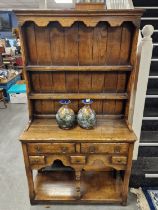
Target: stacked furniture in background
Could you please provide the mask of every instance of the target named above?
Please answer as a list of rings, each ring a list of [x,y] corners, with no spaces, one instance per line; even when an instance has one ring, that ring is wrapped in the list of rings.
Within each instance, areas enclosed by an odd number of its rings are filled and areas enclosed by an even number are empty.
[[[3,61],[2,54],[4,51],[4,47],[0,47],[0,69],[1,69],[3,65]]]
[[[11,53],[12,51],[16,47],[5,47],[5,39],[1,39],[0,42],[1,42],[0,51],[0,88],[4,89],[3,90],[3,94],[5,98],[5,100],[9,102],[10,100],[10,99],[8,91],[11,87],[13,85],[18,81],[21,79],[22,71],[22,60],[21,55],[14,55],[14,53]]]
[[[10,99],[8,91],[11,87],[12,85],[17,84],[15,83],[21,79],[21,72],[20,72],[16,75],[11,76],[9,79],[8,79],[0,81],[0,88],[3,88],[4,91],[3,91],[5,99],[8,101],[10,101]]]

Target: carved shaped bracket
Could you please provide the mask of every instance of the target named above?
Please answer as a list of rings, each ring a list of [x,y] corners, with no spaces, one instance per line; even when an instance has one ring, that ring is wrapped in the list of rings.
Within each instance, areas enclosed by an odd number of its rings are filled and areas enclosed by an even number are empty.
[[[57,155],[53,155],[51,156],[45,156],[47,157],[42,156],[40,157],[44,157],[43,160],[43,161],[38,162],[34,162],[30,160],[31,168],[34,169],[38,170],[42,168],[47,167],[51,165],[52,165],[55,160],[61,160],[62,162],[65,166],[69,166],[71,165],[69,161],[69,160],[70,159],[65,156],[60,155],[60,157]]]
[[[48,26],[49,23],[54,22],[59,22],[62,27],[70,27],[76,22],[82,22],[88,27],[94,27],[100,22],[106,22],[112,27],[116,27],[120,26],[125,22],[132,22],[135,27],[139,27],[140,25],[140,19],[131,18],[130,16],[125,19],[123,18],[125,17],[117,17],[119,18],[113,17],[105,17],[107,16],[99,17],[44,17],[46,18],[38,17],[39,18],[31,16],[30,17],[26,17],[24,20],[22,17],[19,21],[19,26],[23,26],[26,22],[34,22],[37,26],[41,27],[45,27]]]
[[[109,157],[104,155],[92,155],[87,158],[87,163],[84,167],[85,170],[89,170],[93,169],[98,170],[102,169],[103,170],[107,168],[112,168],[117,170],[121,170],[125,169],[126,166],[122,165],[112,164],[110,156]]]
[[[56,160],[60,160],[65,166],[69,166],[73,168],[76,171],[81,171],[82,169],[89,170],[95,169],[96,170],[102,169],[102,170],[109,167],[109,168],[113,168],[117,170],[123,170],[127,166],[123,165],[112,164],[110,157],[108,157],[104,155],[92,155],[87,158],[87,164],[72,165],[70,162],[70,161],[69,157],[62,155],[50,155],[52,156],[43,157],[45,156],[40,156],[40,160],[39,158],[31,158],[30,161],[31,166],[32,170],[34,169],[38,170],[42,168],[50,166]]]

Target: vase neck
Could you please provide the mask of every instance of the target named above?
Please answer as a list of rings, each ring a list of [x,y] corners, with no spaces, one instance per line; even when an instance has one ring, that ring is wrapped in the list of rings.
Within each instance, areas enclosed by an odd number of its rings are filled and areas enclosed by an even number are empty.
[[[71,103],[72,102],[68,99],[64,99],[63,101],[63,99],[58,102],[63,105],[67,105]]]
[[[64,109],[65,108],[68,108],[68,104],[63,104]]]
[[[91,105],[93,102],[93,100],[89,99],[86,99],[82,100],[82,103],[85,105]]]
[[[90,104],[85,104],[84,106],[88,108],[90,107]]]

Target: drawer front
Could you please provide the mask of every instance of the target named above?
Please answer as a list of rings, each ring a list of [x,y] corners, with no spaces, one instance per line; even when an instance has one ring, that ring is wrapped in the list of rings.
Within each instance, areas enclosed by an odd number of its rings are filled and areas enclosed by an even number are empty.
[[[126,154],[128,153],[128,149],[129,145],[125,143],[84,143],[82,144],[81,145],[81,152],[84,153],[92,153],[96,154],[98,153],[115,154]]]
[[[127,164],[127,157],[123,156],[113,156],[112,159],[112,164]]]
[[[84,156],[70,156],[70,160],[71,164],[85,164],[86,162],[86,157]]]
[[[32,143],[28,144],[28,153],[31,154],[52,154],[59,153],[63,154],[70,153],[75,153],[75,144],[71,143],[61,143],[63,144],[59,143]]]
[[[46,163],[45,162],[45,157],[43,156],[29,156],[29,160],[31,165],[36,165],[37,164],[38,165]]]

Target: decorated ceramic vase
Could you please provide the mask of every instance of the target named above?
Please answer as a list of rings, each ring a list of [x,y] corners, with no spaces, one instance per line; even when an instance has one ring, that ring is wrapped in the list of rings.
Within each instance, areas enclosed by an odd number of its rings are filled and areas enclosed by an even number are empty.
[[[89,99],[82,100],[82,103],[85,104],[84,107],[81,108],[78,113],[77,118],[78,123],[80,126],[81,127],[85,129],[90,129],[94,128],[94,127],[96,123],[96,115],[95,111],[89,106],[93,103],[93,101]]]
[[[60,128],[65,129],[71,129],[75,124],[75,114],[73,110],[67,106],[72,102],[69,100],[60,100],[60,102],[58,103],[62,104],[62,106],[58,111],[56,115],[56,119],[57,123],[58,124]]]

